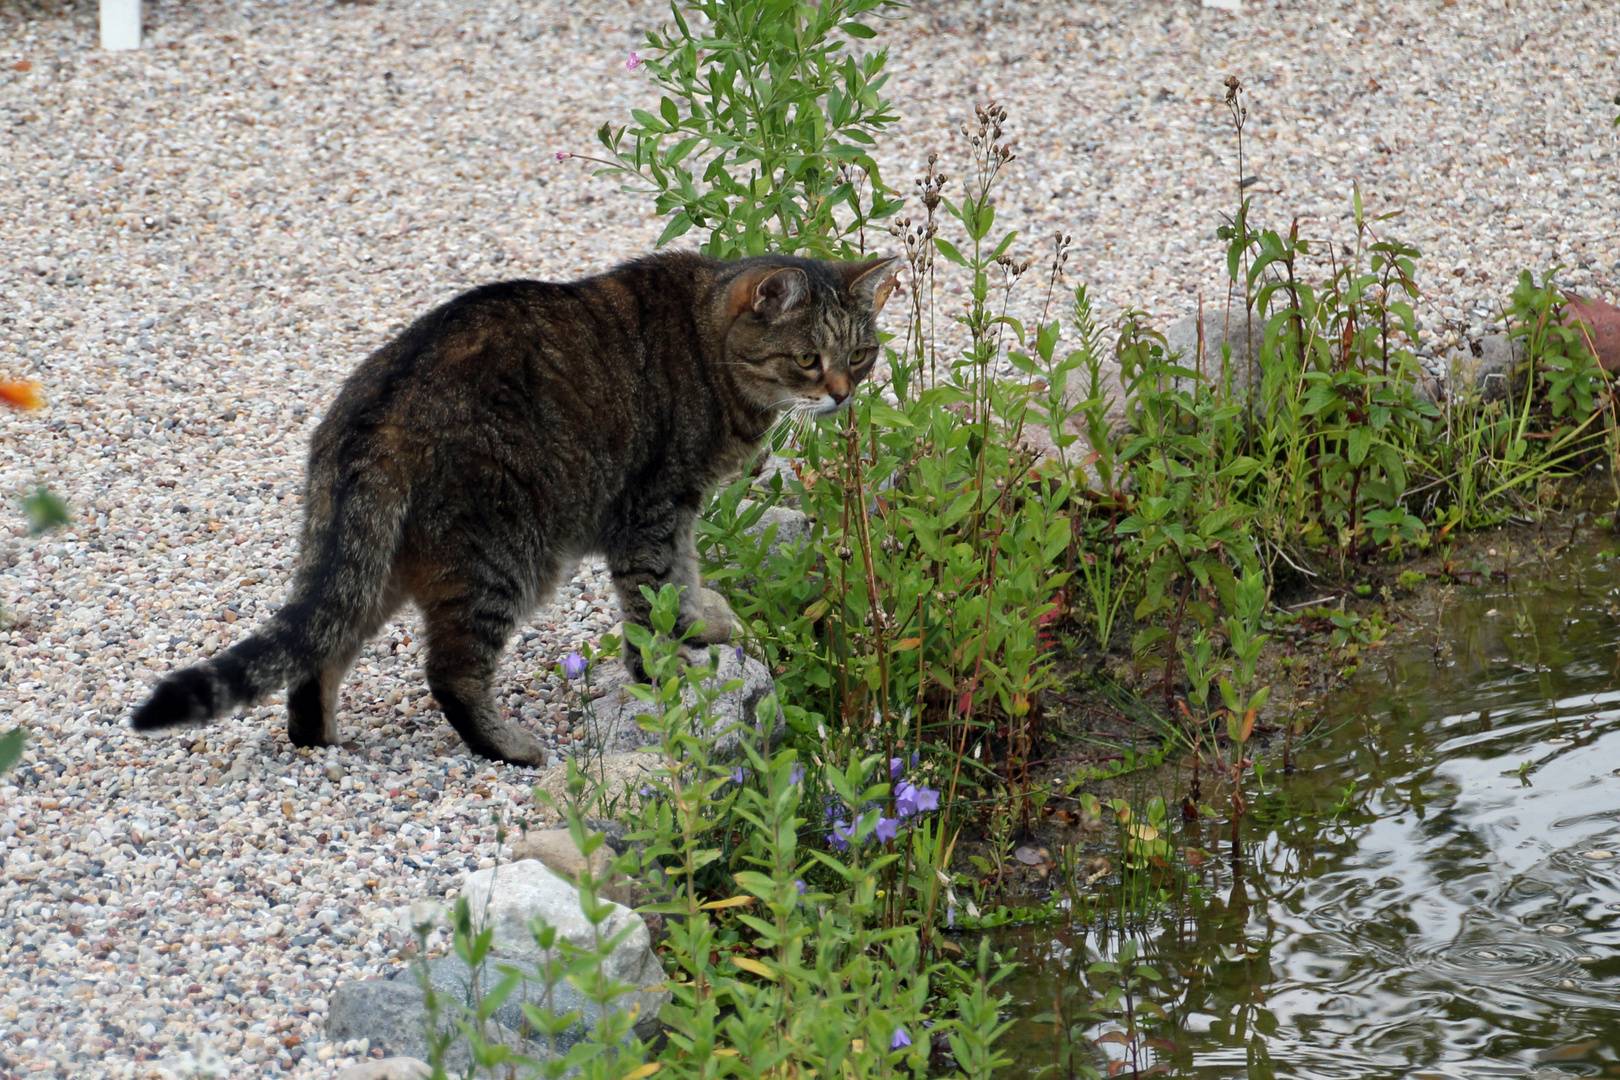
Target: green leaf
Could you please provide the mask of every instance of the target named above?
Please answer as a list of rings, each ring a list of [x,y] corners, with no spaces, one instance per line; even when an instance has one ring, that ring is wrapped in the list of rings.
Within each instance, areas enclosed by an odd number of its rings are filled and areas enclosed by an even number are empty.
[[[863,24],[853,22],[841,24],[840,29],[851,36],[861,39],[870,39],[876,37],[876,31]]]
[[[645,131],[652,133],[663,133],[668,130],[660,120],[644,110],[638,109],[631,109],[632,115]]]
[[[935,237],[934,242],[938,250],[950,261],[956,265],[966,267],[967,261],[954,245],[942,238]]]
[[[1370,427],[1363,425],[1358,425],[1349,429],[1348,438],[1347,459],[1352,466],[1359,466],[1365,459],[1372,442],[1373,431]]]
[[[662,247],[689,231],[694,225],[686,212],[680,211],[669,222],[655,243],[655,247]]]
[[[909,428],[915,426],[911,420],[899,411],[888,405],[874,399],[869,405],[871,420],[880,426],[891,428]]]
[[[665,96],[660,102],[660,111],[663,118],[669,125],[672,130],[680,126],[680,117],[678,108],[673,100]]]
[[[26,745],[27,732],[25,728],[19,727],[11,730],[0,736],[0,774],[7,772],[13,767],[19,759]]]

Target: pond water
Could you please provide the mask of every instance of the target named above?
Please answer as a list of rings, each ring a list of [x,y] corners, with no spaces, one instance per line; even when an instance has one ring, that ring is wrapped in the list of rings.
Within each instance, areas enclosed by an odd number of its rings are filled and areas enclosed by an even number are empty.
[[[1556,572],[1454,592],[1422,636],[1374,653],[1344,692],[1335,695],[1291,777],[1270,770],[1248,818],[1241,876],[1225,861],[1229,846],[1192,873],[1187,899],[1130,931],[1164,979],[1142,995],[1165,1009],[1163,1022],[1143,1012],[1134,1065],[1128,1043],[1107,1040],[1093,1053],[1094,1064],[1171,1076],[1388,1080],[1419,1078],[1620,1077],[1620,575],[1593,548],[1561,558]],[[1017,1015],[1029,1018],[1050,1009],[1056,988],[1120,947],[1120,931],[1080,924],[1009,929],[997,935],[1027,965],[1010,985]],[[1053,1026],[1022,1018],[1002,1043],[1018,1063],[1003,1076],[1032,1076],[1055,1057]],[[1179,842],[1218,843],[1226,826]],[[1090,1028],[1092,1038],[1120,1028],[1115,1021]],[[1436,659],[1434,626],[1450,649]]]

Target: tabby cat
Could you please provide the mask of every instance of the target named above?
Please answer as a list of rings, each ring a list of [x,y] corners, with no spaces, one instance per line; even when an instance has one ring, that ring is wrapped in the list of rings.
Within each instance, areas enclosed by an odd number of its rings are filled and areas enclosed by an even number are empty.
[[[348,378],[312,440],[299,568],[286,604],[256,633],[207,661],[166,676],[131,719],[136,731],[201,723],[288,686],[288,737],[300,747],[335,743],[338,686],[363,645],[407,599],[419,605],[425,621],[427,681],[446,717],[474,753],[519,764],[541,763],[543,747],[532,734],[501,717],[491,693],[498,660],[512,631],[584,554],[599,553],[609,564],[623,617],[646,625],[649,610],[640,587],[683,586],[679,633],[701,619],[711,644],[730,636],[730,613],[718,596],[700,588],[693,524],[711,488],[749,463],[783,412],[822,417],[844,406],[880,352],[876,318],[893,285],[893,258],[842,263],[769,255],[726,262],[687,253],[660,253],[571,284],[512,281],[477,288],[428,313],[371,356]],[[628,649],[625,659],[639,675],[640,658]]]

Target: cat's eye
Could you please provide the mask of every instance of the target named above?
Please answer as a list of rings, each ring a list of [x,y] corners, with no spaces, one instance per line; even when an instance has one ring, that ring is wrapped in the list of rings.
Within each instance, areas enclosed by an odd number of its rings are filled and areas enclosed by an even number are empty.
[[[862,368],[874,360],[879,350],[871,347],[857,350],[850,356],[850,368],[855,369]]]
[[[820,356],[816,353],[808,353],[797,356],[796,361],[801,368],[808,369],[815,367],[820,361]]]

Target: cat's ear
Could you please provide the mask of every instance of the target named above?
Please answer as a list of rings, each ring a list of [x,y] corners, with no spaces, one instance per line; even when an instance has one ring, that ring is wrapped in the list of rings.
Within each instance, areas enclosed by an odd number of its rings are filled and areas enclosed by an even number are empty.
[[[841,264],[848,288],[852,296],[871,305],[874,312],[880,311],[898,284],[898,270],[901,260],[898,255],[859,262]]]
[[[728,306],[734,318],[746,310],[751,310],[769,322],[791,312],[809,293],[809,282],[803,271],[793,267],[763,267],[741,274],[731,287]]]

